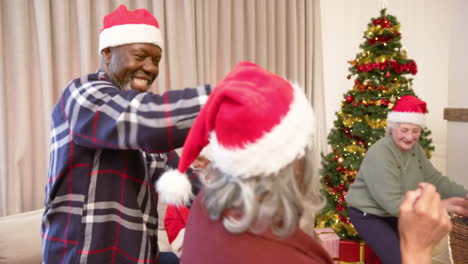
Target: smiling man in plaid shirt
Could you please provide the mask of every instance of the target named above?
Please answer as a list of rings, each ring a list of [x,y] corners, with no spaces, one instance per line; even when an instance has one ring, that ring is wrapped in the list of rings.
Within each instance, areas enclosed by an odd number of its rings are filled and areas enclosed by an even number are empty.
[[[131,12],[123,5],[104,18],[103,28],[100,33],[99,50],[102,56],[102,67],[96,72],[71,81],[64,90],[52,112],[51,155],[42,228],[44,263],[167,263],[158,249],[157,229],[158,221],[157,209],[158,195],[154,186],[162,172],[177,165],[177,156],[172,150],[182,146],[189,130],[202,105],[211,91],[211,87],[207,85],[191,89],[170,91],[160,95],[147,92],[158,74],[162,50],[162,39],[157,20],[145,8]]]

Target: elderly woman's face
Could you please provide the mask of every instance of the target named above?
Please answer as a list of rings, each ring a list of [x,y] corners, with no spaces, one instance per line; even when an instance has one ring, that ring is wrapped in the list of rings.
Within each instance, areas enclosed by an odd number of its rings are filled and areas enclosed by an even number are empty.
[[[401,123],[392,129],[392,139],[393,139],[395,143],[401,151],[407,151],[411,149],[414,145],[418,141],[421,134],[421,127],[418,125],[413,124],[409,123]]]

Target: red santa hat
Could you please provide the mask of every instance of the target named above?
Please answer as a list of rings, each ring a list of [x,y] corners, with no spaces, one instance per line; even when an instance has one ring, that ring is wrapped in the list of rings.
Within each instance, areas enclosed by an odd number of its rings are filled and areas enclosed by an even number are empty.
[[[388,121],[402,123],[410,123],[418,125],[425,128],[425,116],[427,111],[426,106],[426,102],[423,101],[411,95],[405,95],[400,98],[396,103],[392,111],[388,113],[387,120]]]
[[[306,148],[312,143],[314,132],[314,113],[301,88],[251,62],[240,62],[215,88],[194,123],[187,137],[178,166],[178,170],[169,171],[162,175],[157,184],[157,189],[162,199],[169,203],[176,204],[185,203],[190,199],[191,193],[190,183],[184,173],[206,145],[210,145],[212,166],[231,177],[246,179],[252,176],[260,176],[269,177],[296,159],[303,156]]]
[[[129,11],[125,5],[120,5],[116,10],[104,17],[103,22],[103,27],[100,31],[99,42],[99,53],[105,48],[118,46],[126,44],[139,43],[150,43],[159,46],[162,50],[162,36],[157,19],[146,9],[137,9],[133,12]]]

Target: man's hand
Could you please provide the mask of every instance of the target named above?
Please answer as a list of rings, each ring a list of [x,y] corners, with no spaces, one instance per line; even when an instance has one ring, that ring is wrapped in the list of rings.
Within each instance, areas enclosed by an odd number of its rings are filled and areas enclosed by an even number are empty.
[[[399,215],[399,230],[401,242],[400,243],[403,264],[418,263],[431,263],[431,258],[433,247],[450,231],[452,227],[450,219],[446,210],[435,187],[431,184],[425,183],[420,183],[418,189],[407,192],[403,201],[400,206]]]
[[[454,197],[443,200],[443,204],[446,210],[450,212],[452,212],[460,216],[468,217],[468,194],[467,197],[463,198],[464,197]]]

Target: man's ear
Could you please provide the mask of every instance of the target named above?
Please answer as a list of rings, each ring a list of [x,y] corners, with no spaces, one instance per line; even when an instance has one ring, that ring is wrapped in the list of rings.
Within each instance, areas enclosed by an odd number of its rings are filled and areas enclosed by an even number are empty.
[[[107,64],[111,63],[110,62],[112,57],[112,53],[111,48],[107,47],[109,48],[104,48],[101,52],[102,57],[103,55],[104,61]]]

